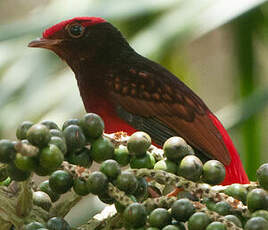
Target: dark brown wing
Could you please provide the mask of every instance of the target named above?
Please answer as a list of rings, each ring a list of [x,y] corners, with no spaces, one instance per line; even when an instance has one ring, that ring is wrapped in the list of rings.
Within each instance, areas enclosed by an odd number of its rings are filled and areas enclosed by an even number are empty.
[[[106,81],[110,95],[118,109],[120,116],[136,128],[149,132],[156,133],[155,137],[162,141],[162,137],[166,138],[176,135],[183,137],[189,144],[211,157],[219,160],[225,164],[229,164],[230,160],[229,154],[225,146],[221,135],[208,116],[208,109],[201,99],[176,77],[159,65],[154,63],[154,68],[144,71],[140,67],[136,68],[130,68],[120,76],[119,73],[108,73]]]

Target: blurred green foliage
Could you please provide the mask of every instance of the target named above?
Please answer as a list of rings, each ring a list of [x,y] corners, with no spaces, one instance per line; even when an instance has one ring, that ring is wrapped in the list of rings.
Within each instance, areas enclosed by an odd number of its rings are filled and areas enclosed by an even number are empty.
[[[44,29],[60,21],[76,16],[102,16],[117,26],[127,38],[138,52],[164,65],[183,80],[199,94],[205,98],[209,106],[219,110],[217,114],[223,123],[231,132],[245,165],[250,178],[254,179],[256,168],[263,160],[268,161],[266,150],[268,124],[263,115],[268,102],[267,85],[265,78],[265,67],[258,57],[267,57],[268,21],[268,5],[266,0],[238,0],[234,1],[218,0],[108,0],[75,1],[53,0],[30,0],[26,1],[18,0],[0,1],[0,138],[14,137],[16,127],[22,120],[31,120],[35,122],[44,119],[52,119],[60,124],[67,118],[79,116],[84,110],[73,74],[59,58],[45,50],[27,49],[28,42],[41,34]],[[203,86],[197,83],[203,80],[200,77],[203,66],[195,71],[186,59],[190,49],[191,56],[199,53],[200,45],[205,44],[205,48],[210,54],[210,42],[197,43],[215,32],[223,30],[227,32],[231,44],[228,50],[232,49],[232,58],[229,73],[231,73],[229,86],[223,95],[217,95],[214,90],[215,78],[210,78],[204,93],[200,90]],[[218,105],[217,101],[213,101],[214,97],[228,97],[231,93],[233,87],[235,94],[228,105]],[[197,50],[191,50],[192,44]],[[219,65],[224,64],[218,60]],[[201,59],[207,59],[206,55]],[[224,70],[218,69],[218,73]]]

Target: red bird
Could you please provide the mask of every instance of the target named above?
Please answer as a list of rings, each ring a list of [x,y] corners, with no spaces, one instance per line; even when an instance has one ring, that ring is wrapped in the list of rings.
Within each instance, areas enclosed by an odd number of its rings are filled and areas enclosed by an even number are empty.
[[[45,30],[42,38],[32,41],[28,46],[45,48],[53,51],[68,64],[75,74],[81,95],[87,112],[93,112],[99,114],[105,122],[107,133],[115,132],[123,130],[130,134],[137,130],[145,131],[150,135],[155,143],[162,145],[166,139],[172,136],[181,136],[197,150],[208,157],[221,161],[226,166],[226,177],[223,184],[240,183],[250,183],[244,170],[238,154],[227,132],[219,121],[198,96],[174,75],[160,65],[140,55],[133,50],[120,32],[112,25],[101,18],[91,17],[78,17],[69,20],[63,21]]]

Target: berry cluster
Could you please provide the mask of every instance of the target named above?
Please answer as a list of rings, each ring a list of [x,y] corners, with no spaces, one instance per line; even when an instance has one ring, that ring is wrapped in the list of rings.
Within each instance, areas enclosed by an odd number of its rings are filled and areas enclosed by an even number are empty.
[[[33,173],[42,176],[48,176],[48,179],[39,184],[38,188],[33,191],[33,204],[40,207],[49,213],[53,203],[58,201],[61,195],[71,190],[81,197],[90,194],[97,195],[102,202],[114,205],[122,220],[122,225],[125,229],[150,230],[211,230],[232,229],[263,230],[268,229],[268,195],[266,189],[268,189],[268,164],[262,165],[257,172],[258,184],[246,185],[234,184],[224,187],[220,185],[220,190],[215,191],[213,186],[221,183],[225,177],[225,169],[223,164],[216,160],[201,160],[190,146],[181,137],[171,137],[164,144],[161,154],[154,152],[150,136],[143,132],[136,132],[129,137],[126,142],[115,141],[103,133],[104,129],[103,120],[97,114],[90,113],[85,115],[80,119],[72,119],[65,121],[61,129],[53,121],[43,121],[37,124],[27,121],[23,122],[16,130],[17,141],[5,140],[0,140],[0,180],[2,186],[7,186],[13,181],[21,182],[29,179]],[[25,222],[24,230],[67,230],[71,229],[68,223],[61,217],[53,217],[41,223],[36,220]],[[93,172],[89,171],[94,161],[100,169]],[[179,187],[176,194],[173,190]],[[170,197],[175,193],[177,197]]]

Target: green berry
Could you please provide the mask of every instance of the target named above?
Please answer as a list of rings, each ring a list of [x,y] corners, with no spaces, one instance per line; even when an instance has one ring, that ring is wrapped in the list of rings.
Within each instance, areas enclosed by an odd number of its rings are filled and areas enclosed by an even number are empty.
[[[87,182],[84,178],[77,178],[74,180],[73,189],[75,192],[77,194],[81,196],[85,196],[86,195],[90,193],[88,192],[90,192],[88,187]]]
[[[58,129],[59,131],[59,128],[55,122],[49,120],[45,120],[40,123],[43,125],[44,125],[49,129]]]
[[[252,217],[261,217],[265,219],[267,222],[268,220],[268,210],[259,210],[255,211],[252,215]]]
[[[49,141],[50,141],[51,135],[48,128],[44,125],[40,124],[34,124],[27,132],[27,138],[30,143],[36,146],[41,147],[47,146]]]
[[[80,124],[80,120],[75,118],[73,119],[69,119],[64,122],[62,127],[62,131],[64,131],[68,126],[73,125],[79,126]]]
[[[16,152],[13,141],[3,139],[1,140],[0,141],[0,162],[3,163],[9,163],[15,159],[16,156]]]
[[[124,220],[127,225],[133,227],[141,227],[145,225],[147,217],[145,207],[141,204],[137,203],[133,203],[126,207],[123,214],[123,216]]]
[[[232,210],[232,208],[230,204],[224,201],[221,201],[216,203],[214,209],[215,207],[214,211],[215,211],[221,215],[223,216],[231,214]]]
[[[57,170],[50,175],[49,180],[49,185],[53,192],[60,194],[66,193],[69,189],[70,190],[73,185],[73,179],[72,175],[68,172],[63,170]]]
[[[166,159],[167,160],[161,160],[155,163],[154,168],[156,170],[161,170],[171,173],[176,174],[178,169],[178,168],[177,164],[170,160]]]
[[[80,150],[76,151],[75,151],[68,156],[68,161],[73,164],[78,165],[83,167],[88,168],[91,166],[93,161],[90,155],[90,150],[87,148],[85,147]]]
[[[253,212],[257,210],[264,209],[264,210],[268,208],[267,196],[268,196],[267,192],[265,190],[258,188],[257,188],[250,191],[247,196],[247,201],[248,209],[252,212]]]
[[[24,230],[39,230],[43,228],[45,228],[45,227],[42,223],[34,221],[35,222],[32,222],[28,224],[24,227]]]
[[[117,161],[110,159],[108,160],[107,160],[103,162],[102,163],[100,167],[100,171],[104,173],[108,178],[112,180],[112,179],[116,179],[119,174],[121,173],[121,169],[120,166]]]
[[[197,201],[197,199],[191,192],[183,190],[184,191],[180,191],[177,195],[177,199],[187,198],[188,199],[193,201]]]
[[[268,228],[268,223],[264,218],[260,217],[253,217],[249,219],[245,225],[244,229],[247,230],[267,230]]]
[[[204,182],[213,185],[219,184],[224,180],[225,176],[225,169],[224,165],[220,162],[216,160],[210,160],[206,162],[203,167],[203,176],[202,178]]]
[[[111,159],[113,158],[114,150],[114,146],[110,140],[104,137],[100,137],[93,142],[91,146],[91,151],[90,153],[93,160],[99,163],[100,163],[106,160]]]
[[[108,180],[107,176],[103,173],[98,171],[94,171],[89,177],[87,183],[88,188],[90,192],[96,195],[106,192],[106,191],[108,187]]]
[[[233,215],[228,215],[224,216],[224,218],[232,222],[238,227],[242,228],[242,224],[240,220],[237,216]]]
[[[211,223],[207,226],[206,230],[226,230],[226,228],[224,224],[220,222],[215,221]]]
[[[146,154],[146,152],[150,146],[151,144],[151,139],[149,135],[147,133],[139,131],[140,132],[136,132],[131,135],[127,142],[127,147],[130,153],[134,153],[137,156],[142,156]]]
[[[163,150],[165,155],[169,160],[177,162],[179,160],[183,158],[187,155],[193,155],[194,153],[193,149],[187,144],[183,138],[174,136],[170,138],[165,142],[163,146]]]
[[[16,135],[17,139],[22,140],[27,138],[27,132],[29,128],[33,126],[34,123],[29,121],[25,121],[21,123],[18,127],[16,131]]]
[[[44,192],[40,191],[37,191],[33,193],[33,204],[38,206],[47,211],[49,211],[52,205],[51,199],[50,198],[48,194]]]
[[[154,167],[155,161],[154,156],[153,158],[152,154],[146,153],[145,155],[137,157],[138,156],[133,156],[130,161],[130,167],[132,168],[136,168],[140,169],[141,168],[145,168],[152,169]]]
[[[83,118],[81,119],[80,124],[87,138],[96,138],[100,137],[103,133],[104,129],[104,123],[102,119],[99,115],[92,113],[87,113],[89,114],[85,114]]]
[[[203,165],[199,158],[193,155],[189,155],[189,156],[184,157],[180,163],[178,171],[178,175],[182,176],[187,179],[190,180],[194,181],[198,181],[202,175]]]
[[[119,147],[114,150],[114,158],[122,167],[128,165],[130,161],[130,155],[126,146],[122,145],[119,146]]]
[[[42,168],[50,172],[55,171],[62,163],[64,159],[63,153],[60,150],[56,145],[51,144],[51,145],[42,149],[40,154],[39,161],[40,164]]]
[[[134,195],[139,201],[143,201],[144,199],[148,197],[148,184],[145,178],[141,177],[136,179],[138,180],[138,186],[136,190],[135,191]]]
[[[231,184],[233,185],[229,185],[224,191],[224,193],[235,198],[236,199],[241,201],[245,204],[246,203],[247,195],[247,191],[245,187],[243,185],[239,184]]]
[[[75,125],[70,125],[64,129],[63,134],[65,138],[67,146],[68,151],[72,151],[84,147],[86,143],[86,139],[82,130],[79,126]]]
[[[161,229],[164,230],[181,230],[178,226],[174,225],[168,225],[163,228]]]
[[[131,228],[128,230],[146,230],[145,226],[141,226],[143,227]]]
[[[49,219],[47,223],[47,228],[50,230],[71,230],[71,227],[70,226],[63,218],[59,217],[53,217]]]
[[[125,171],[124,171],[117,177],[116,182],[115,181],[117,187],[121,190],[124,191],[129,194],[133,194],[136,190],[138,186],[138,181],[135,176],[131,172]]]
[[[267,190],[268,190],[268,163],[261,165],[257,171],[256,177],[257,175],[257,180],[261,187]]]
[[[16,164],[10,163],[7,167],[7,173],[10,178],[15,181],[24,181],[28,179],[30,177],[31,173],[28,171],[23,171],[19,169],[14,165]]]
[[[37,175],[42,176],[46,176],[50,174],[51,172],[52,171],[43,168],[40,164],[39,162],[35,167],[34,171]]]
[[[167,225],[171,223],[172,217],[171,219],[171,215],[166,209],[162,208],[156,208],[150,213],[149,218],[149,222],[150,226],[155,227],[162,228]]]
[[[171,213],[173,218],[178,221],[182,221],[184,222],[188,220],[193,213],[194,213],[195,209],[193,205],[189,199],[182,199],[175,201],[171,207]]]
[[[36,157],[24,156],[22,154],[18,153],[17,152],[16,157],[14,161],[14,165],[15,164],[17,168],[23,171],[32,171],[34,170],[37,163],[37,161]]]
[[[49,131],[52,137],[59,137],[63,139],[64,139],[64,137],[62,131],[57,129],[50,129]]]
[[[206,198],[205,197],[204,202],[209,210],[215,211],[215,208],[216,204],[212,199]]]
[[[186,230],[185,224],[183,222],[179,222],[175,220],[173,220],[172,223],[172,225],[174,225],[180,230]]]
[[[104,203],[109,204],[113,204],[115,201],[115,199],[109,196],[110,195],[106,192],[104,193],[98,194],[98,198]]]
[[[52,136],[50,142],[49,140],[49,145],[51,144],[55,145],[60,149],[63,154],[66,154],[67,150],[67,146],[65,140],[63,138],[56,136]]]
[[[53,191],[52,190],[49,185],[49,180],[46,180],[39,184],[39,190],[44,192],[48,194],[52,202],[53,202],[57,201],[60,197],[61,196]]]
[[[209,216],[206,214],[202,212],[196,212],[189,218],[188,223],[188,230],[205,230],[206,228],[209,224],[211,222]]]

